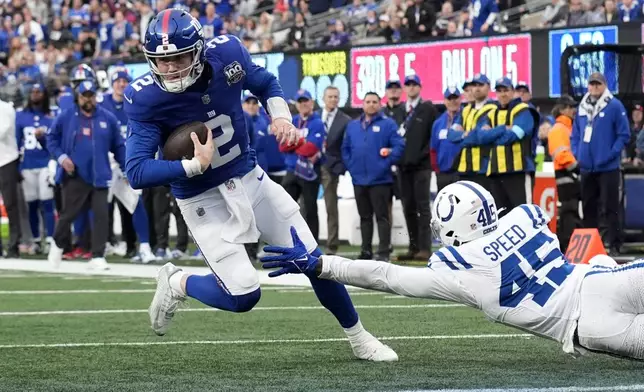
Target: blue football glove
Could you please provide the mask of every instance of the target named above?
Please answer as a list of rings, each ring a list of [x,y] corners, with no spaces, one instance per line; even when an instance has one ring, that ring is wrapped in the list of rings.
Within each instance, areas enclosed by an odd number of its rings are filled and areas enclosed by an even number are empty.
[[[301,273],[308,275],[314,275],[316,266],[318,262],[318,258],[309,254],[305,246],[299,238],[293,226],[290,230],[293,242],[293,248],[286,247],[268,246],[264,247],[264,252],[277,254],[263,257],[259,260],[263,263],[263,269],[281,268],[280,269],[269,273],[269,277],[276,277],[285,274],[292,273],[296,274]]]

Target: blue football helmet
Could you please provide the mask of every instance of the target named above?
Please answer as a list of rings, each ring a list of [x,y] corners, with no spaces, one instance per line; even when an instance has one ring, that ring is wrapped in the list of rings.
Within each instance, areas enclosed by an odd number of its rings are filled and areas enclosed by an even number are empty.
[[[178,9],[167,9],[156,15],[150,22],[147,29],[143,49],[144,54],[150,66],[152,76],[156,84],[163,90],[168,92],[177,93],[184,91],[196,81],[204,70],[204,41],[202,27],[198,20],[191,16],[188,12]],[[185,67],[181,69],[174,69],[164,62],[173,63],[185,63]],[[159,64],[160,60],[164,63],[160,71]],[[185,56],[191,56],[189,61]]]
[[[85,64],[81,64],[74,67],[70,72],[69,78],[73,90],[75,90],[78,85],[82,82],[88,80],[97,81],[97,77],[96,74],[91,67]]]

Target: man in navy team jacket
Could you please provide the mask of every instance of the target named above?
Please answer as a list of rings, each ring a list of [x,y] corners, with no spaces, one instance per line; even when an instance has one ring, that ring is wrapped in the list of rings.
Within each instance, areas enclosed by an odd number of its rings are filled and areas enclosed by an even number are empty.
[[[398,126],[393,120],[380,113],[380,98],[376,93],[370,92],[365,95],[363,103],[363,115],[358,119],[352,120],[347,126],[342,147],[342,156],[344,163],[352,178],[356,202],[361,223],[362,244],[359,259],[372,259],[373,217],[375,213],[378,229],[379,243],[376,260],[389,261],[391,237],[391,226],[389,216],[389,206],[393,192],[393,179],[391,168],[402,156],[405,144],[404,140],[398,133]]]
[[[64,249],[70,246],[70,226],[80,212],[90,207],[93,213],[92,248],[92,258],[89,268],[108,269],[104,256],[108,235],[108,206],[107,199],[109,183],[113,178],[108,153],[112,152],[120,167],[125,171],[125,146],[116,117],[104,109],[97,106],[96,99],[97,85],[89,80],[81,83],[76,89],[77,103],[72,107],[62,112],[54,121],[47,135],[47,144],[49,150],[60,166],[56,177],[62,177],[62,189],[63,207],[57,222],[48,259],[55,267],[59,266]]]
[[[611,256],[618,255],[621,242],[620,216],[622,183],[621,178],[621,155],[630,138],[629,120],[623,104],[611,94],[606,85],[606,79],[601,73],[595,72],[588,79],[588,93],[583,97],[573,124],[571,139],[571,149],[579,164],[581,175],[581,189],[584,227],[596,229],[602,221],[603,242],[608,245]]]

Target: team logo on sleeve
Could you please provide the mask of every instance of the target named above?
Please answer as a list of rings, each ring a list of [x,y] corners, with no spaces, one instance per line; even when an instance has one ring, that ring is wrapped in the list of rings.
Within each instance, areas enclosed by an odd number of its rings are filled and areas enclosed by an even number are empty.
[[[245,75],[245,71],[243,69],[241,65],[238,61],[234,61],[234,62],[228,65],[224,68],[224,72],[226,76],[228,85],[232,85],[241,81]]]

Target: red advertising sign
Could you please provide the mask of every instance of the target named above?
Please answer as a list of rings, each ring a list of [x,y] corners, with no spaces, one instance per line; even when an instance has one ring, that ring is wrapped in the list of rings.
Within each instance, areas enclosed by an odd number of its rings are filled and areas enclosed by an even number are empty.
[[[494,86],[494,81],[506,75],[514,82],[524,81],[531,85],[531,38],[529,34],[516,35],[431,42],[403,45],[357,48],[351,50],[351,89],[352,93],[351,104],[356,107],[361,105],[366,92],[373,91],[384,97],[386,80],[394,79],[403,80],[406,75],[416,74],[420,77],[423,87],[422,98],[437,101],[442,101],[444,90],[450,86],[461,87],[463,83],[478,73],[486,74]]]

